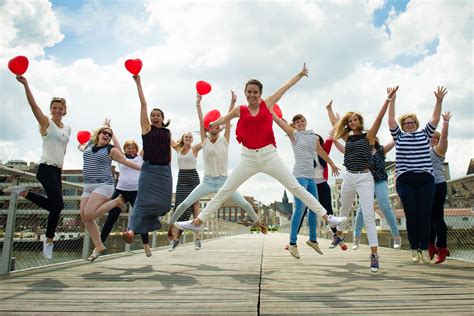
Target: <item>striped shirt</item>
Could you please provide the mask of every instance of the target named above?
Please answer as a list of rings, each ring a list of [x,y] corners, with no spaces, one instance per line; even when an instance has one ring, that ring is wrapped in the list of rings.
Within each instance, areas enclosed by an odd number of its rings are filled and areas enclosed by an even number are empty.
[[[346,142],[345,147],[344,161],[344,165],[349,172],[355,172],[367,170],[369,169],[369,159],[372,153],[372,145],[369,144],[367,137],[367,132],[362,134],[354,135],[349,135]]]
[[[420,131],[410,132],[402,132],[398,125],[390,131],[396,144],[396,176],[398,177],[402,174],[409,171],[433,173],[433,167],[430,154],[430,143],[431,137],[437,127],[428,122],[424,129]]]
[[[437,184],[445,182],[446,180],[443,172],[444,168],[444,163],[445,157],[442,157],[437,154],[433,148],[432,146],[430,149],[430,153],[433,166],[434,174],[434,178],[435,184]]]
[[[297,178],[307,178],[312,179],[315,173],[314,168],[314,163],[317,137],[313,130],[307,130],[299,131],[295,130],[293,133],[295,140],[291,142],[293,149],[295,160],[295,164],[293,170],[293,175]]]
[[[99,183],[106,184],[114,184],[114,180],[112,174],[111,164],[112,160],[109,156],[110,151],[113,146],[109,145],[101,147],[95,152],[93,150],[94,145],[90,142],[83,153],[83,183],[91,183],[95,184]]]

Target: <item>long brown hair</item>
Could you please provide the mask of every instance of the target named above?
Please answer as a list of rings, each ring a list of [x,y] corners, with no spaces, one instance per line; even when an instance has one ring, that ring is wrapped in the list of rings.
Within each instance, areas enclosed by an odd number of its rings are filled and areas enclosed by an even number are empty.
[[[161,128],[162,127],[168,127],[170,123],[170,122],[169,118],[168,120],[165,124],[164,121],[165,118],[164,113],[161,109],[157,108],[153,108],[151,112],[150,113],[150,117],[152,112],[156,111],[160,112],[161,115],[163,120]]]
[[[348,123],[349,118],[353,116],[357,116],[361,124],[361,131],[364,130],[364,120],[361,114],[357,112],[347,112],[335,125],[335,138],[337,139],[341,138],[345,139],[349,134],[351,130]]]

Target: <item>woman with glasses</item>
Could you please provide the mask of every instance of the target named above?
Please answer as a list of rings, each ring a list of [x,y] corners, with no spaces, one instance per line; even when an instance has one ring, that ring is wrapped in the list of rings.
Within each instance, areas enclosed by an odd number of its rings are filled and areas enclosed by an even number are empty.
[[[18,186],[5,189],[4,193],[15,193],[25,198],[49,212],[47,222],[46,237],[43,241],[43,256],[47,259],[52,259],[53,253],[53,241],[61,212],[64,206],[62,191],[62,187],[61,176],[65,153],[71,132],[71,128],[63,124],[62,120],[67,112],[66,100],[62,98],[52,98],[50,105],[50,117],[46,116],[36,102],[34,98],[26,78],[22,76],[15,77],[24,87],[27,99],[33,113],[39,125],[39,131],[43,141],[42,148],[42,153],[36,177],[43,187],[46,196],[41,195],[27,190],[26,188]]]
[[[79,150],[83,152],[83,176],[84,188],[80,204],[80,214],[84,224],[93,242],[95,247],[92,254],[89,258],[91,262],[103,254],[106,249],[101,239],[99,228],[95,220],[98,217],[103,215],[115,207],[125,208],[124,198],[120,195],[111,201],[110,199],[114,191],[114,180],[111,167],[112,160],[124,165],[135,170],[140,170],[140,166],[127,160],[120,150],[114,147],[120,147],[119,142],[113,133],[108,120],[106,120],[106,125],[95,131],[90,141],[86,144],[79,145]],[[110,144],[112,139],[114,145]]]
[[[421,260],[426,264],[430,263],[428,248],[430,238],[431,218],[431,213],[435,187],[433,173],[433,165],[431,160],[430,149],[431,138],[439,122],[443,99],[448,91],[443,87],[439,87],[435,92],[436,102],[432,117],[423,130],[418,131],[419,122],[415,113],[404,114],[399,119],[400,128],[395,118],[395,100],[396,94],[393,94],[392,103],[390,101],[388,122],[392,136],[395,142],[396,154],[396,188],[405,212],[407,230],[412,256],[412,261],[417,264]]]

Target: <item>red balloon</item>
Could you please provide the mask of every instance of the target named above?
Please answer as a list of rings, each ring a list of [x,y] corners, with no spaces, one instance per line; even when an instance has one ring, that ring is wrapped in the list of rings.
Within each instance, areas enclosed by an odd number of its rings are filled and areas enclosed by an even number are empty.
[[[205,95],[209,93],[212,89],[211,85],[208,82],[204,81],[198,81],[196,84],[196,89],[198,94],[201,95]]]
[[[280,119],[284,119],[283,118],[282,112],[279,106],[277,105],[279,104],[275,104],[273,108],[273,111]]]
[[[21,75],[25,73],[28,67],[29,63],[28,59],[24,56],[17,56],[9,61],[8,63],[8,67],[12,73],[16,74],[17,75]]]
[[[138,75],[142,68],[142,61],[139,59],[129,59],[125,61],[125,67],[128,71],[134,75]]]
[[[221,117],[221,115],[219,111],[217,110],[210,110],[204,117],[204,126],[207,130],[209,127],[209,125],[210,123],[215,121]]]
[[[80,144],[84,144],[88,142],[91,138],[91,133],[88,131],[79,131],[77,134],[77,139]]]

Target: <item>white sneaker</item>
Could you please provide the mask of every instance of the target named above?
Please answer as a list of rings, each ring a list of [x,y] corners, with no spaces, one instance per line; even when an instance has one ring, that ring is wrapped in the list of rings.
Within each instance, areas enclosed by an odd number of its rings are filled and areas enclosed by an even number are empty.
[[[175,226],[182,230],[190,230],[198,232],[201,232],[202,230],[203,229],[199,226],[194,225],[191,220],[187,221],[177,222],[176,221]]]
[[[201,248],[201,240],[197,239],[195,241],[195,248],[193,249],[197,250],[200,250]]]
[[[328,219],[327,220],[328,224],[332,227],[334,227],[345,224],[347,221],[347,217],[337,217],[331,214],[332,215],[328,215]]]
[[[354,237],[352,248],[352,250],[358,250],[360,241],[360,238],[358,238]]]
[[[401,247],[402,241],[401,236],[397,236],[399,237],[395,237],[394,240],[393,248],[396,249],[400,249]]]
[[[43,244],[43,252],[42,250],[43,257],[49,260],[51,260],[53,255],[53,243],[47,243],[47,239],[44,239]]]
[[[421,258],[420,259],[420,254],[419,250],[413,250],[412,248],[411,252],[412,258],[413,263],[419,263]]]
[[[430,258],[428,250],[422,250],[418,253],[420,253],[421,259],[422,260],[424,264],[430,264],[431,259]]]
[[[300,259],[299,251],[298,250],[297,245],[291,245],[290,243],[289,247],[289,251],[291,255],[297,259]]]
[[[175,250],[179,245],[180,244],[180,240],[179,239],[177,240],[172,240],[170,243],[170,247],[169,252],[171,252]]]
[[[18,186],[12,186],[7,188],[6,187],[3,191],[4,193],[15,194],[20,195],[20,193],[25,192],[28,190],[24,187]]]

